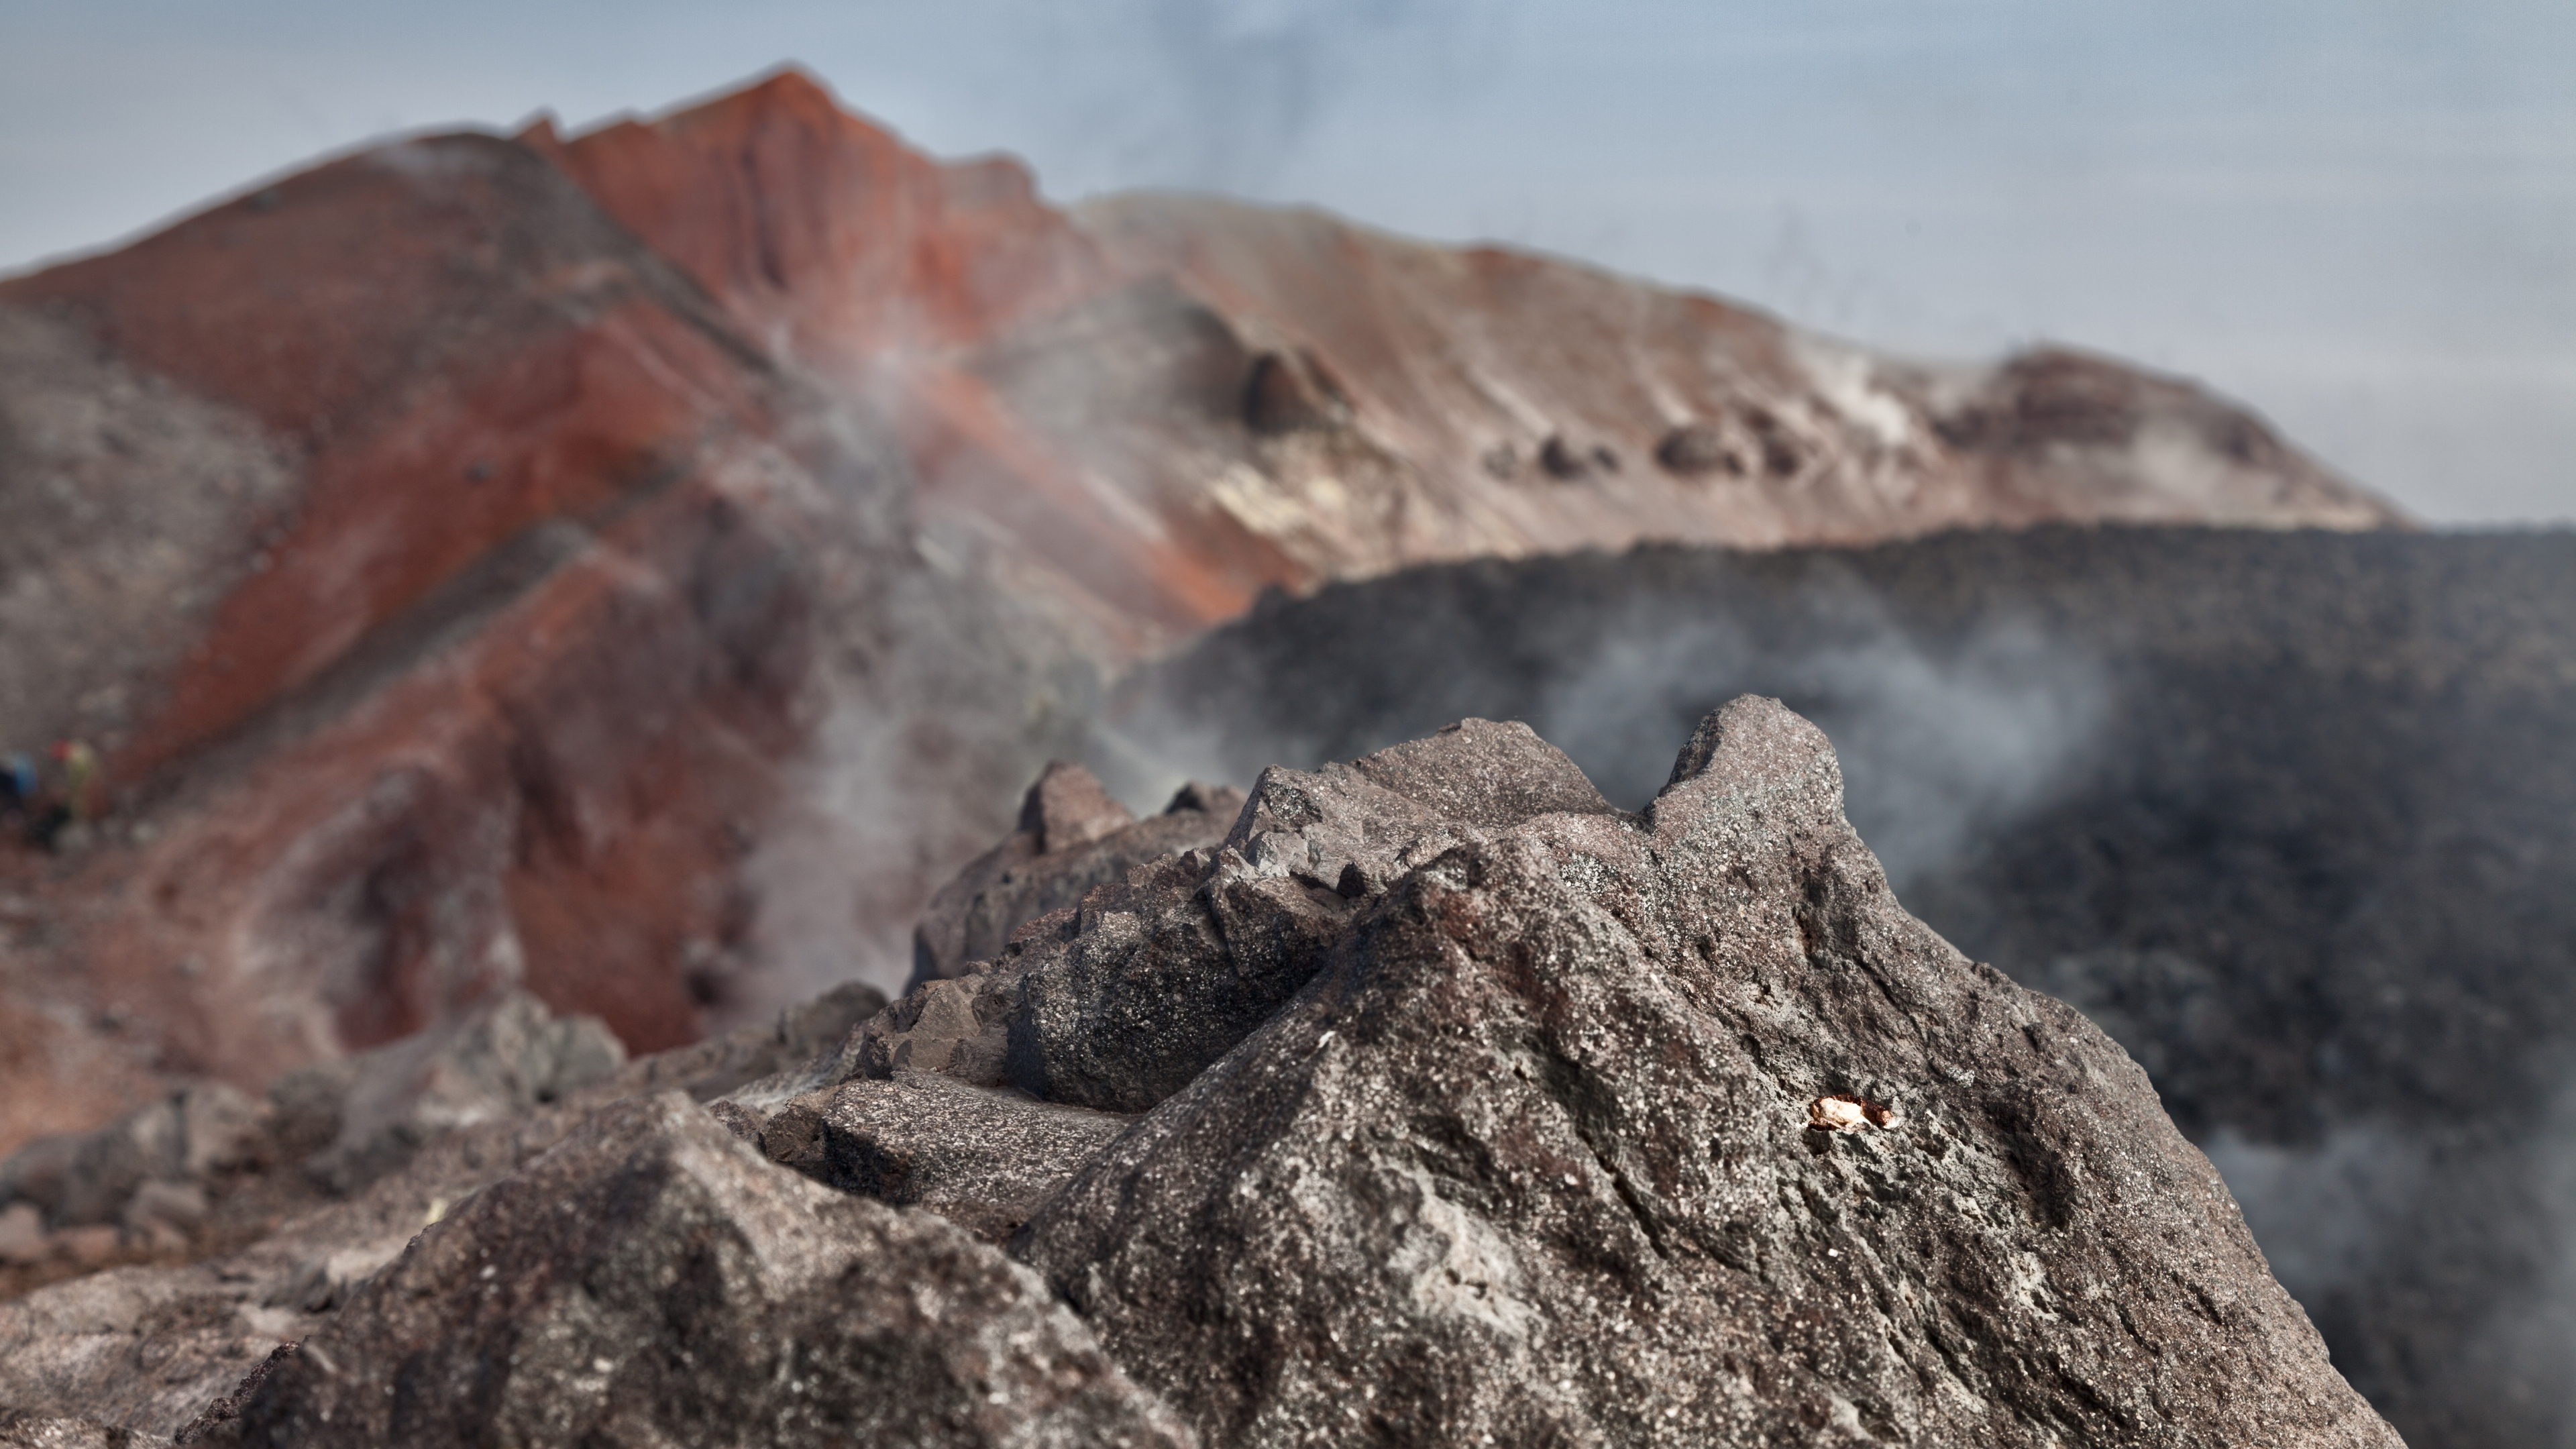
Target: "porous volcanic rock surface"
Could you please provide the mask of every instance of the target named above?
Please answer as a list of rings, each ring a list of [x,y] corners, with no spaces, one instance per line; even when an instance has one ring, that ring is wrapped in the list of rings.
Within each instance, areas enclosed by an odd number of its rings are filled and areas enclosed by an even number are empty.
[[[2576,553],[2569,533],[2485,537],[2167,529],[2047,529],[1952,536],[1864,550],[1665,550],[1432,568],[1270,605],[1145,678],[1131,728],[1144,740],[1222,743],[1174,763],[1216,775],[1362,753],[1468,713],[1527,718],[1624,804],[1642,804],[1665,779],[1670,736],[1738,690],[1783,696],[1832,736],[1850,782],[1850,810],[1911,910],[1975,956],[2087,1012],[2148,1070],[2168,1111],[2224,1172],[2275,1272],[2319,1325],[2338,1367],[2413,1444],[2508,1449],[2576,1436],[2576,1111],[2565,1072],[2576,1038]]]
[[[1813,1442],[1838,1436],[1919,1442],[2396,1442],[2332,1369],[2300,1309],[2273,1282],[2216,1174],[2168,1123],[2137,1066],[2079,1015],[1963,958],[1900,909],[1840,810],[1840,777],[1822,734],[1772,702],[1744,699],[1705,721],[1646,815],[1618,811],[1527,727],[1476,722],[1321,773],[1267,770],[1224,846],[1149,865],[1087,897],[1074,921],[959,980],[924,984],[863,1030],[862,1071],[897,1078],[924,1068],[1061,1102],[1147,1112],[1050,1198],[1011,1245],[1065,1294],[1129,1371],[1185,1412],[1208,1442]],[[1864,1103],[1854,1131],[1811,1127],[1823,1099]]]
[[[1364,868],[1333,870],[1347,835],[1318,780],[1270,771],[1231,844],[1360,879],[1366,906],[1289,1006],[1120,1139],[1034,1220],[1014,1247],[1069,1296],[1119,1358],[1220,1443],[1333,1443],[1368,1439],[1525,1442],[2396,1442],[2337,1375],[2297,1306],[2272,1281],[2215,1173],[2167,1122],[2136,1065],[2077,1014],[1964,959],[1901,910],[1840,809],[1840,777],[1823,735],[1773,702],[1744,698],[1705,721],[1643,818],[1615,812],[1536,737],[1437,736],[1381,776],[1439,823],[1418,864],[1373,888]],[[1891,1109],[1888,1127],[1811,1129],[1813,1102],[1838,1093]]]
[[[560,1101],[433,1138],[401,1169],[247,1249],[185,1268],[129,1268],[53,1287],[0,1310],[20,1410],[50,1433],[173,1433],[190,1443],[1421,1443],[2395,1443],[2268,1271],[2217,1175],[2164,1117],[2142,1072],[2080,1015],[1964,958],[1904,912],[1841,810],[1841,776],[1822,733],[1772,700],[1744,697],[1702,722],[1646,812],[1621,811],[1527,727],[1476,720],[1342,766],[1266,772],[1220,845],[1153,860],[1090,892],[1069,923],[906,1003],[983,981],[1005,1021],[1005,1071],[1034,1042],[1038,1091],[978,1083],[980,1055],[872,1073],[860,1059],[907,1014],[900,1002],[806,1065],[714,1098],[653,1089],[651,1058]],[[1055,1074],[1064,1021],[1092,1023],[1101,1041]]]
[[[1193,782],[1177,791],[1161,815],[1140,821],[1107,793],[1093,772],[1078,764],[1056,760],[1024,796],[1018,831],[968,864],[931,898],[915,931],[915,963],[910,985],[962,975],[971,962],[998,957],[1021,926],[1042,916],[1076,905],[1091,888],[1120,879],[1145,861],[1220,842],[1244,798],[1234,788]]]
[[[577,1132],[599,1110],[657,1094],[709,1099],[831,1052],[854,1021],[883,1003],[874,989],[851,983],[766,1023],[570,1080],[565,1044],[605,1037],[596,1021],[551,1019],[511,1001],[452,1025],[287,1076],[269,1099],[234,1117],[211,1162],[162,1162],[142,1186],[195,1201],[190,1219],[157,1218],[120,1253],[114,1228],[105,1228],[112,1267],[72,1260],[59,1240],[93,1230],[58,1227],[54,1253],[26,1266],[45,1287],[14,1280],[0,1309],[0,1406],[163,1440],[193,1422],[286,1344],[305,1339],[427,1224]],[[64,1180],[97,1198],[124,1154],[103,1150],[137,1138],[158,1107],[72,1142]],[[379,1128],[367,1152],[352,1160],[330,1151],[360,1114]],[[13,1193],[50,1154],[39,1143],[0,1168]],[[7,1210],[26,1211],[36,1202],[16,1195]]]
[[[1166,1408],[1133,1387],[1036,1277],[937,1217],[835,1192],[761,1160],[690,1099],[673,1093],[622,1104],[425,1232],[198,1442],[252,1445],[533,1444],[1176,1446],[1189,1442]]]

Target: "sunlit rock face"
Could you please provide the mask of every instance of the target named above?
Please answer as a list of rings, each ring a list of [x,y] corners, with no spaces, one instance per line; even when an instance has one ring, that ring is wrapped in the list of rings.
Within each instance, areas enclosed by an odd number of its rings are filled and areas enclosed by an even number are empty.
[[[1804,1443],[1835,1434],[1884,1442],[2046,1443],[2058,1439],[2395,1444],[2396,1438],[2334,1372],[2300,1309],[2273,1282],[2217,1176],[2166,1120],[2142,1071],[2082,1016],[1964,958],[1901,909],[1841,810],[1841,775],[1821,732],[1773,701],[1741,698],[1703,721],[1645,813],[1621,812],[1527,727],[1472,721],[1344,765],[1265,772],[1224,846],[1148,865],[1093,893],[1056,938],[909,995],[863,1029],[862,1073],[899,1080],[919,1069],[1090,1108],[1146,1112],[1039,1207],[1011,1249],[1044,1272],[1122,1365],[1218,1443],[1475,1442]]]

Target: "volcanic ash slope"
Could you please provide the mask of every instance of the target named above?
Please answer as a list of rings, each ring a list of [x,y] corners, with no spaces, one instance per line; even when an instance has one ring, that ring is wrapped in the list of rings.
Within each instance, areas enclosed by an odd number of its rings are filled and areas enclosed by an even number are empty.
[[[782,1443],[1183,1442],[1218,1444],[2396,1444],[2269,1272],[2218,1176],[2166,1119],[2142,1071],[2079,1014],[1966,959],[1902,910],[1842,813],[1840,769],[1822,733],[1774,701],[1743,697],[1703,721],[1647,812],[1622,813],[1526,727],[1477,721],[1320,772],[1266,771],[1222,845],[1161,858],[1014,932],[1001,957],[920,985],[799,1079],[752,1086],[706,1111],[674,1095],[614,1110],[422,1235],[226,1412],[214,1436],[257,1443]]]

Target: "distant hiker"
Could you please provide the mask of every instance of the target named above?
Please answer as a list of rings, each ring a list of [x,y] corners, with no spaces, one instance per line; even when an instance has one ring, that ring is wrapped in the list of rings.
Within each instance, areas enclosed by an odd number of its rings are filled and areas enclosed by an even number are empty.
[[[85,823],[96,819],[99,814],[98,783],[99,758],[94,748],[84,740],[57,742],[54,748],[55,758],[63,763],[66,775],[64,801],[71,823]]]

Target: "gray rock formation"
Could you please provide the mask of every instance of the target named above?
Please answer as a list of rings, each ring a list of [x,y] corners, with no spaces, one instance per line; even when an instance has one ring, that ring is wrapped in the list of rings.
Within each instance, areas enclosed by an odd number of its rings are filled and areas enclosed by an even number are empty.
[[[608,1077],[626,1060],[620,1042],[594,1017],[557,1018],[536,998],[515,990],[464,1016],[384,1047],[308,1067],[281,1080],[271,1093],[272,1102],[289,1115],[313,1114],[295,1126],[305,1133],[327,1121],[330,1144],[307,1165],[344,1192],[361,1185],[408,1158],[422,1142],[454,1128],[508,1116]]]
[[[92,1133],[41,1139],[0,1163],[0,1214],[12,1214],[42,1230],[119,1226],[142,1236],[194,1226],[205,1215],[207,1182],[219,1170],[238,1163],[265,1122],[266,1107],[220,1082],[201,1082]],[[0,1246],[0,1256],[23,1256],[43,1245],[24,1239]]]
[[[280,1194],[310,1198],[346,1194],[400,1166],[427,1141],[461,1126],[504,1119],[611,1077],[624,1062],[624,1050],[595,1018],[555,1016],[526,993],[508,992],[459,1017],[389,1045],[289,1073],[260,1101],[219,1082],[199,1082],[94,1132],[40,1139],[0,1163],[0,1238],[0,1261],[36,1268],[76,1256],[95,1229],[113,1234],[106,1252],[185,1252],[193,1239],[222,1228],[222,1200],[248,1172],[272,1168],[253,1212],[277,1210]]]
[[[114,1429],[89,1421],[0,1409],[0,1449],[133,1449],[139,1438],[127,1430]]]
[[[130,1245],[124,1265],[54,1283],[0,1304],[0,1407],[163,1439],[191,1422],[284,1342],[304,1339],[325,1322],[422,1227],[555,1145],[602,1107],[636,1094],[675,1091],[709,1097],[830,1047],[883,998],[853,984],[775,1022],[633,1062],[587,1084],[574,1085],[558,1073],[583,1024],[537,1017],[526,1003],[502,1003],[495,1013],[519,1017],[519,1030],[433,1033],[436,1041],[481,1044],[460,1056],[423,1051],[418,1040],[355,1059],[363,1069],[378,1062],[395,1069],[367,1095],[380,1106],[393,1099],[390,1082],[421,1082],[423,1061],[448,1061],[448,1094],[429,1099],[454,1107],[464,1066],[481,1063],[484,1083],[552,1081],[558,1096],[497,1103],[473,1121],[405,1113],[407,1154],[378,1158],[383,1173],[354,1194],[335,1184],[328,1149],[344,1116],[330,1096],[309,1090],[293,1101],[267,1103],[236,1164],[219,1164],[204,1177],[151,1179],[196,1194],[206,1211],[179,1245],[147,1239]],[[79,1270],[64,1240],[104,1232],[114,1257],[116,1228],[57,1228],[35,1272],[54,1279]],[[132,1140],[157,1109],[73,1143],[74,1163],[119,1160],[97,1144]]]
[[[969,1085],[949,1076],[902,1071],[889,1081],[859,1080],[798,1100],[762,1119],[723,1113],[738,1132],[757,1141],[766,1156],[838,1188],[898,1205],[921,1205],[994,1242],[1005,1242],[1047,1198],[1129,1124],[1128,1116],[1030,1100],[1025,1095]]]
[[[1133,1387],[1032,1275],[938,1219],[835,1193],[763,1162],[685,1095],[665,1094],[606,1110],[565,1143],[424,1232],[324,1330],[307,1339],[203,1442],[251,1445],[645,1444],[738,1445],[1178,1445],[1188,1442],[1165,1408]]]
[[[964,975],[972,963],[996,958],[1023,924],[1076,903],[1093,887],[1120,879],[1141,863],[1222,840],[1243,800],[1238,790],[1194,783],[1179,790],[1162,814],[1140,822],[1106,793],[1091,770],[1056,760],[1026,792],[1017,831],[971,862],[931,898],[914,933],[914,971],[908,986]]]
[[[1007,1085],[1048,1100],[1112,1111],[1142,1112],[1184,1086],[1271,1014],[1315,972],[1363,902],[1448,845],[1555,809],[1615,814],[1572,764],[1520,725],[1470,720],[1426,740],[1314,773],[1268,770],[1216,852],[1195,850],[1143,866],[1083,897],[1081,906],[1030,922],[997,959],[956,980],[925,983],[862,1030],[855,1065],[876,1078],[905,1070],[939,1072],[981,1085]]]
[[[1644,820],[1593,809],[1439,822],[1442,838],[1357,919],[1294,1002],[1117,1142],[1029,1224],[1015,1250],[1050,1276],[1131,1372],[1182,1408],[1210,1442],[1814,1443],[1819,1441],[2395,1444],[2396,1438],[2334,1372],[2305,1316],[2271,1278],[2216,1174],[2164,1118],[2142,1072],[2081,1016],[1968,962],[1900,909],[1840,809],[1840,776],[1823,735],[1774,703],[1745,699],[1706,721]],[[1453,784],[1491,777],[1500,732],[1408,746],[1408,764]],[[1305,783],[1273,771],[1245,817],[1338,824]],[[1562,778],[1561,756],[1523,735],[1524,778]],[[1869,1104],[1834,1131],[1834,1098]]]

